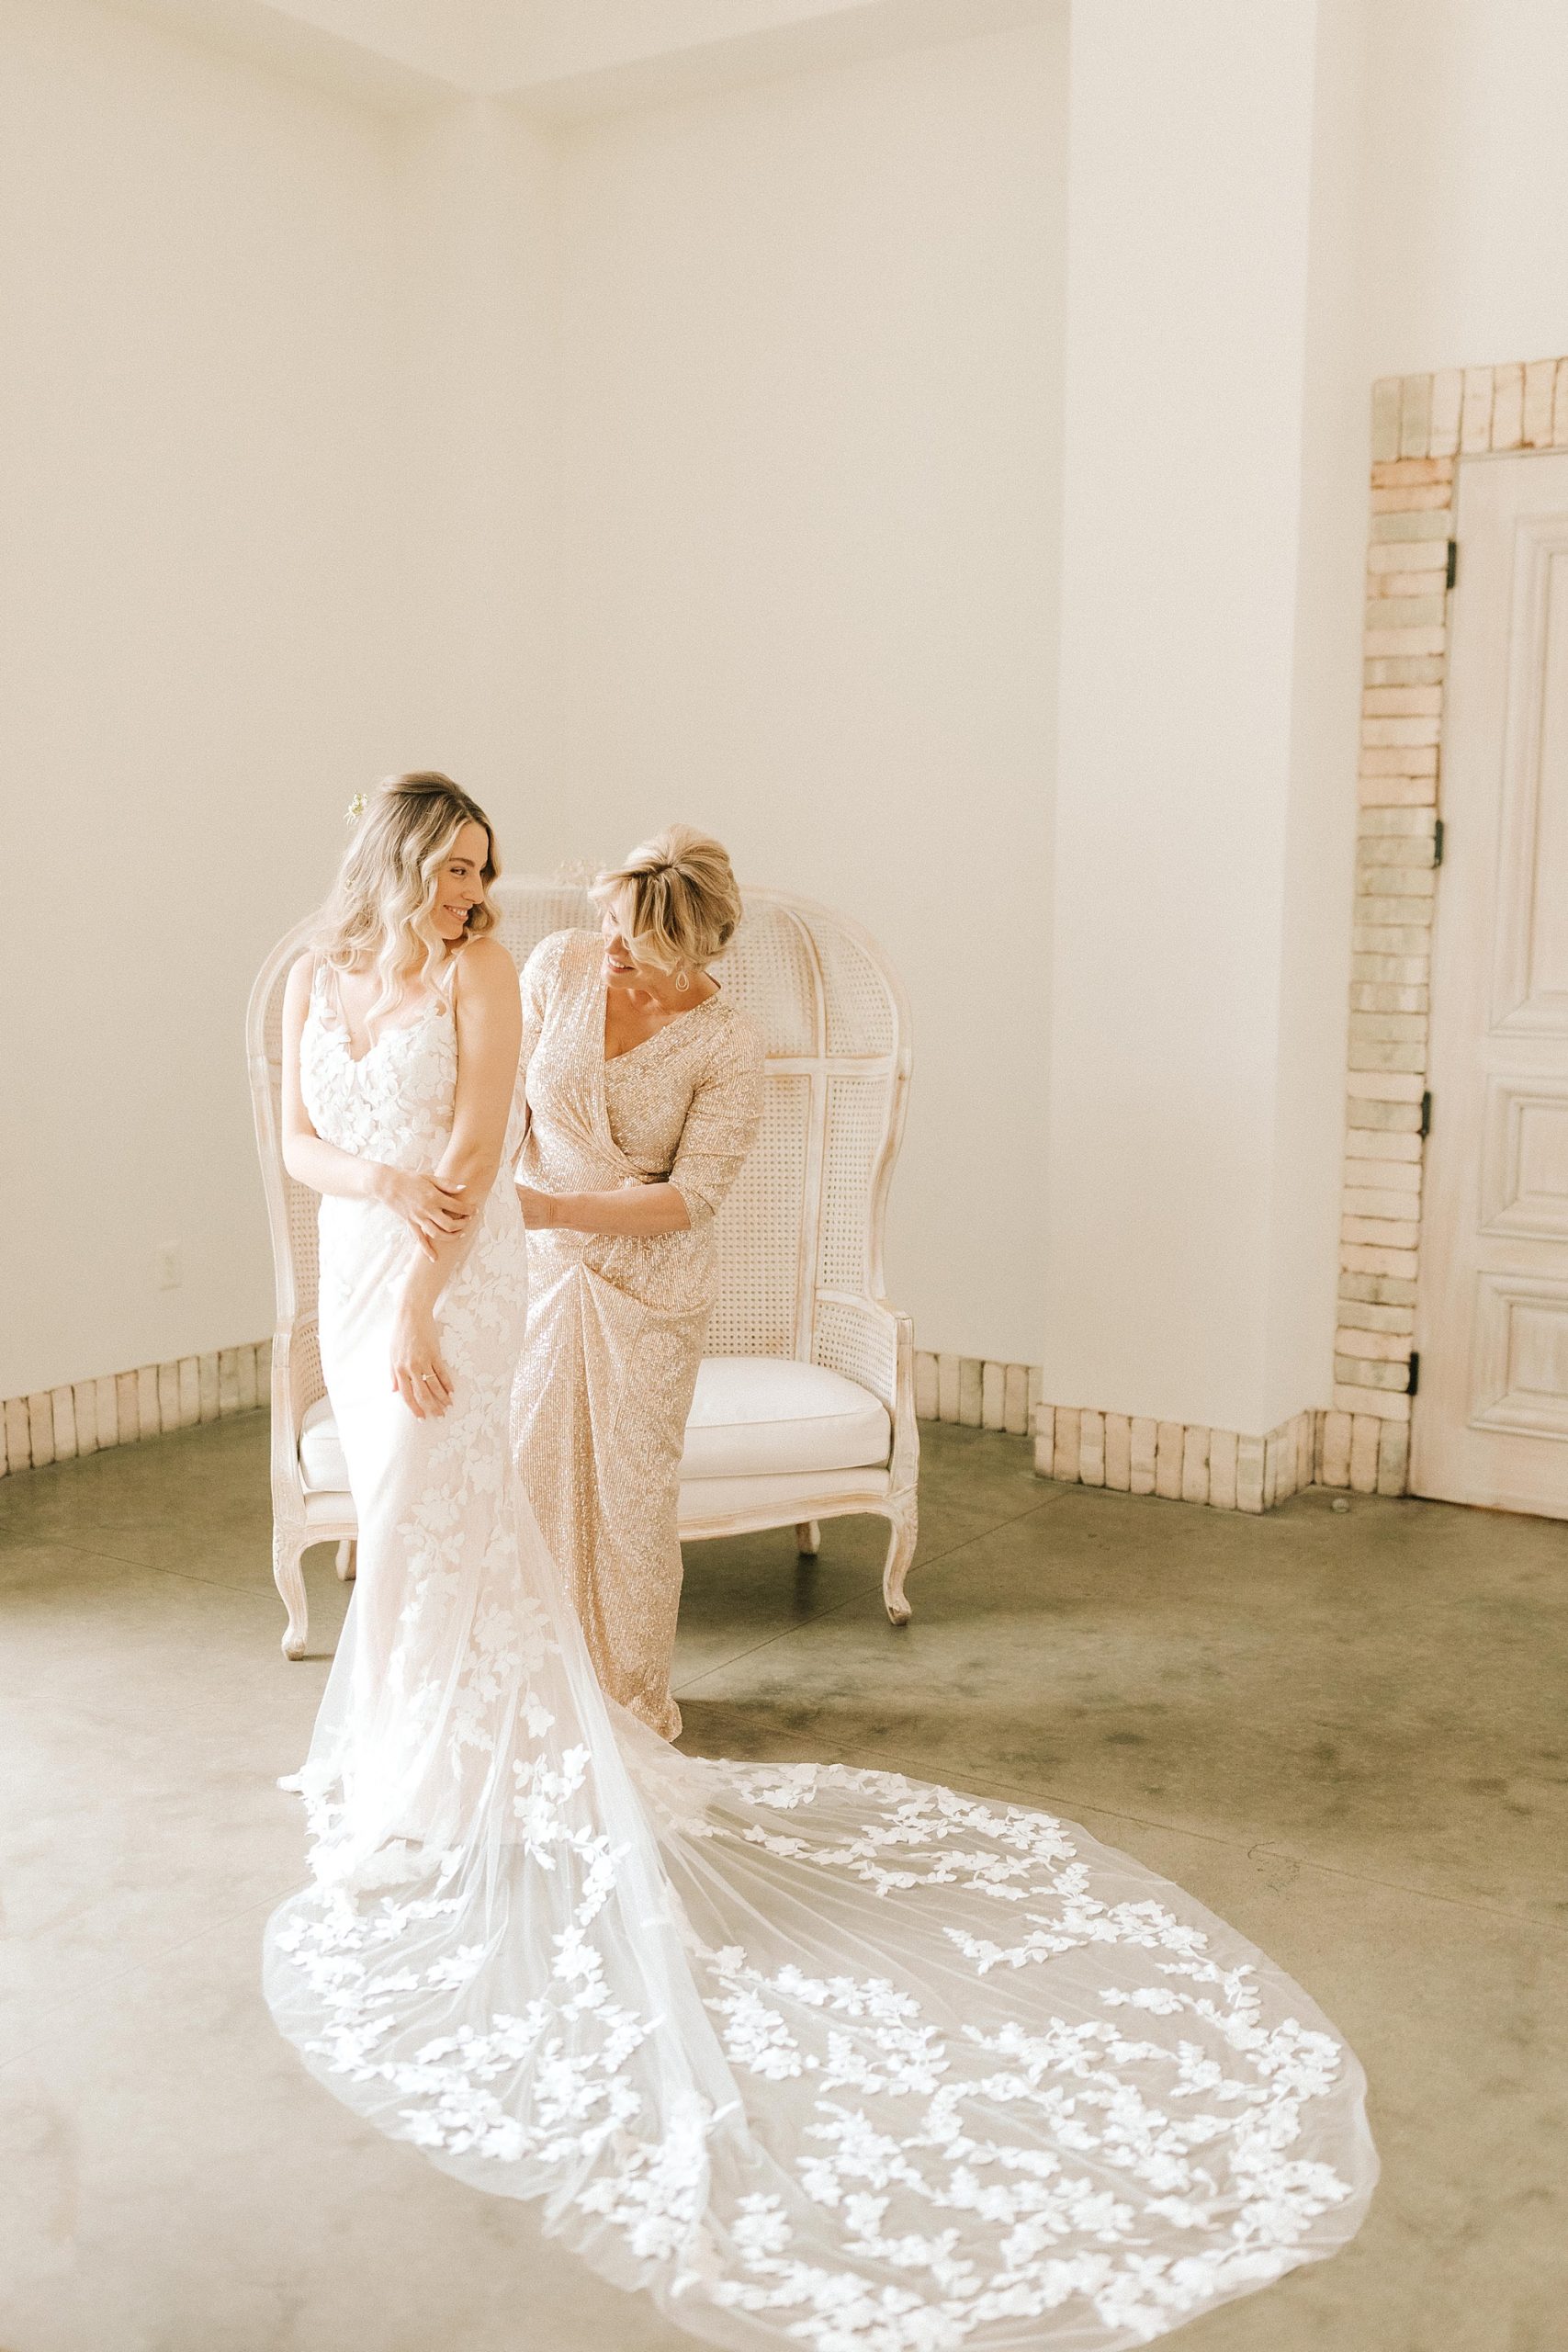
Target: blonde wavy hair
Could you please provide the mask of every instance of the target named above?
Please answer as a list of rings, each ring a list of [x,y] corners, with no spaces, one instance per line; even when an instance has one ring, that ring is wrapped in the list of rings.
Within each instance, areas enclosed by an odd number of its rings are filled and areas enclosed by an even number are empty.
[[[600,873],[589,893],[601,909],[610,908],[639,961],[670,973],[687,966],[701,970],[720,955],[735,935],[744,910],[728,852],[718,841],[690,826],[673,825],[635,848],[621,865]]]
[[[415,772],[385,778],[368,797],[321,918],[316,951],[326,967],[342,972],[375,971],[379,984],[367,1023],[392,1008],[423,978],[444,990],[450,983],[448,946],[433,924],[441,869],[465,823],[475,823],[486,832],[488,848],[480,876],[480,897],[468,917],[468,938],[492,930],[498,919],[488,891],[501,867],[493,828],[484,811],[449,778],[436,772]]]

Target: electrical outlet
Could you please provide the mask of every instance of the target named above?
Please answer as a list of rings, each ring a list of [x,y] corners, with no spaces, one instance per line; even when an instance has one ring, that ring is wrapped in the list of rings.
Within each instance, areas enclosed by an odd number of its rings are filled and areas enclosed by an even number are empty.
[[[176,1243],[167,1243],[157,1247],[154,1252],[155,1281],[158,1288],[167,1290],[179,1287],[182,1280],[179,1248]]]

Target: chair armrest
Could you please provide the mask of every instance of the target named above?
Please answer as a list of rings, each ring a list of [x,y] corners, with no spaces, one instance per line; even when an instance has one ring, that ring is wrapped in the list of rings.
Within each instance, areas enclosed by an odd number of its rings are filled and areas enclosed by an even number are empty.
[[[914,1490],[918,1479],[919,1442],[915,1399],[915,1351],[912,1317],[888,1308],[897,1327],[897,1351],[896,1399],[893,1410],[894,1442],[890,1465],[892,1487],[895,1495]]]
[[[883,1299],[838,1292],[818,1291],[812,1360],[850,1378],[876,1396],[889,1413],[893,1436],[890,1467],[895,1492],[914,1488],[918,1474],[919,1439],[914,1391],[914,1340],[912,1319]]]
[[[321,1367],[317,1316],[304,1312],[281,1321],[273,1335],[271,1361],[272,1453],[275,1470],[288,1464],[290,1476],[297,1476],[298,1451],[303,1418],[310,1406],[326,1393]]]
[[[891,1415],[897,1407],[898,1315],[884,1302],[840,1291],[818,1290],[814,1304],[812,1361],[841,1374],[875,1395]]]

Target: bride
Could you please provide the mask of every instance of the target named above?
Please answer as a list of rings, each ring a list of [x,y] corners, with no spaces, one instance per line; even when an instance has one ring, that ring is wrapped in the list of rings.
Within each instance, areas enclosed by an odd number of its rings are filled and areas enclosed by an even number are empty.
[[[603,1694],[509,1454],[509,1395],[525,1333],[528,1272],[516,1192],[495,1177],[517,1148],[518,986],[487,899],[499,859],[484,813],[443,776],[419,774],[384,784],[363,814],[313,949],[291,972],[286,1008],[286,1155],[291,1173],[321,1193],[320,1339],[360,1527],[358,1579],[299,1786],[307,1803],[313,1878],[268,1923],[264,1976],[274,2016],[312,2072],[349,2107],[479,2189],[542,2201],[545,2222],[619,2285],[644,2290],[685,2330],[727,2347],[805,2346],[812,2352],[980,2352],[1139,2345],[1342,2244],[1357,2228],[1376,2176],[1358,2063],[1304,1995],[1242,1939],[1170,1884],[1053,1816],[881,1773],[816,1765],[744,1765],[682,1757]]]

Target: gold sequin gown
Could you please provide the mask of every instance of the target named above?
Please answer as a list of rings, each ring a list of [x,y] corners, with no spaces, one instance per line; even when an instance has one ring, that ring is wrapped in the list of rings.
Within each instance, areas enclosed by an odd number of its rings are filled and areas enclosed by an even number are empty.
[[[668,1740],[682,1729],[669,1681],[682,1573],[677,1526],[679,1463],[716,1278],[712,1219],[755,1137],[761,1115],[762,1046],[755,1026],[719,992],[613,1060],[605,1061],[602,942],[596,933],[563,932],[536,947],[524,972],[524,1078],[530,1125],[516,1170],[521,1182],[549,1193],[597,1192],[668,1178],[684,1195],[691,1229],[639,1238],[547,1228],[530,1233],[530,1316],[513,1408],[519,1464],[543,1532],[575,1604],[604,1690]]]

